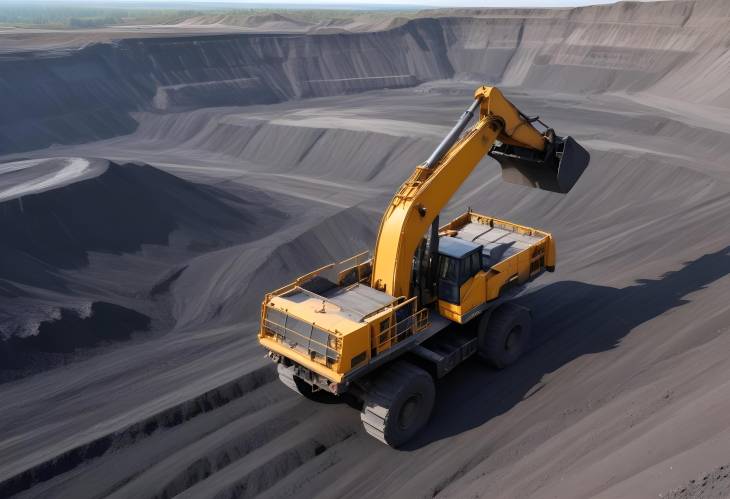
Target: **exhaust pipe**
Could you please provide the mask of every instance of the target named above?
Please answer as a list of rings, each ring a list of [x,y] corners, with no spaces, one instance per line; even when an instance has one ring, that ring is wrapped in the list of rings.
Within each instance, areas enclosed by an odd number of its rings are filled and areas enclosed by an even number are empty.
[[[551,128],[545,134],[547,146],[544,152],[540,152],[516,146],[501,144],[494,146],[488,154],[500,163],[503,180],[507,182],[564,194],[570,191],[576,183],[589,163],[590,157],[588,152],[570,136],[563,138],[555,135]]]

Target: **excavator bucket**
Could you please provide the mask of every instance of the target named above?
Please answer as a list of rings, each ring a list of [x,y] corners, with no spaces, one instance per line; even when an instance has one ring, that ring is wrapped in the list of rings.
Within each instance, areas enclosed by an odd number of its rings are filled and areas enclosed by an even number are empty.
[[[488,154],[501,164],[503,180],[512,183],[564,194],[571,190],[580,177],[590,161],[590,154],[570,136],[563,138],[551,134],[547,137],[548,143],[545,152],[539,152],[528,149],[506,144],[495,145]]]

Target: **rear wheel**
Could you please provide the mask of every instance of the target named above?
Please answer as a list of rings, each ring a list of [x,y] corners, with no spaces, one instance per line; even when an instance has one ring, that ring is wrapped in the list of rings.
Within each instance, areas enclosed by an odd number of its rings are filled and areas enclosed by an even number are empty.
[[[318,402],[324,402],[331,403],[336,401],[336,395],[325,391],[321,389],[316,390],[308,383],[295,374],[292,366],[286,366],[278,363],[277,368],[280,381],[289,388],[306,398]]]
[[[364,428],[368,434],[392,447],[398,447],[414,437],[427,423],[432,412],[435,398],[435,387],[432,377],[421,368],[403,361],[398,361],[385,368],[372,383],[365,394],[361,416]]]
[[[531,332],[531,317],[529,309],[512,303],[505,303],[491,313],[484,316],[480,319],[478,326],[478,352],[480,357],[499,369],[506,367],[514,363],[525,351],[528,345]]]

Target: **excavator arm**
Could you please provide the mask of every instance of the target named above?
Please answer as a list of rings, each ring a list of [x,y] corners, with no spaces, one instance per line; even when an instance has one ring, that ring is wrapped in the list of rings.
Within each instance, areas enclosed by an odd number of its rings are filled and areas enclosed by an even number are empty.
[[[413,259],[426,231],[432,226],[432,250],[437,241],[436,226],[439,213],[481,160],[488,153],[501,163],[504,180],[561,193],[568,192],[579,178],[588,163],[588,153],[569,137],[563,139],[557,136],[549,129],[545,132],[538,131],[525,116],[494,87],[479,87],[475,93],[475,100],[456,125],[428,159],[417,167],[396,193],[382,218],[374,254],[371,286],[396,297],[411,296]],[[478,122],[464,134],[465,128],[478,111]]]

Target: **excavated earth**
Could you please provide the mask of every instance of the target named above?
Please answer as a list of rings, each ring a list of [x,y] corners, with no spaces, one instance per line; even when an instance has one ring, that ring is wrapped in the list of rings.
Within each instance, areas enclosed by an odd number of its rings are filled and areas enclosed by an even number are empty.
[[[730,486],[730,221],[730,4],[723,0],[695,0],[550,10],[433,11],[360,33],[214,33],[194,26],[115,38],[11,33],[0,59],[0,497],[434,497],[727,497]],[[280,384],[255,338],[262,294],[315,267],[371,247],[381,212],[406,175],[429,154],[469,102],[475,85],[498,84],[523,110],[582,142],[593,162],[574,190],[564,196],[502,183],[495,162],[486,158],[446,209],[445,219],[468,208],[553,232],[559,244],[558,270],[538,280],[519,300],[533,309],[536,333],[523,361],[499,373],[473,360],[438,383],[436,411],[424,432],[400,451],[391,449],[365,435],[356,410],[345,404],[322,405],[301,399]]]

